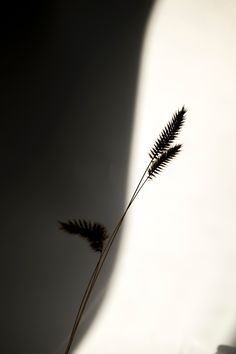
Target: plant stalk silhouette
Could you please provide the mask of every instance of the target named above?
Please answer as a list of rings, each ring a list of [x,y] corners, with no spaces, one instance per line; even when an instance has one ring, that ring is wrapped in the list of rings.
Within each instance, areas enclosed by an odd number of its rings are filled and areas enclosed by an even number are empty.
[[[100,253],[97,263],[88,283],[77,313],[65,352],[65,354],[68,354],[70,350],[78,327],[94,286],[115,238],[129,209],[147,181],[151,180],[162,172],[162,171],[166,166],[180,151],[182,145],[172,145],[175,139],[178,135],[184,123],[186,111],[184,105],[181,110],[178,110],[167,124],[155,142],[149,153],[150,161],[143,174],[129,202],[119,220],[111,235],[109,236],[105,227],[98,223],[93,223],[82,220],[70,220],[66,222],[59,222],[60,226],[60,229],[69,233],[79,235],[84,238],[86,238],[93,250]]]

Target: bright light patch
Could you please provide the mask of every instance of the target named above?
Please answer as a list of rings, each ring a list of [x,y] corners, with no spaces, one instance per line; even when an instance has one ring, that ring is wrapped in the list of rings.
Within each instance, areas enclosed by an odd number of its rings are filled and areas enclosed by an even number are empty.
[[[236,185],[236,49],[235,45],[236,31],[236,2],[232,0],[178,0],[163,0],[154,7],[150,20],[145,40],[140,74],[128,187],[127,201],[148,162],[148,152],[158,134],[174,112],[184,104],[188,110],[186,123],[180,135],[179,141],[184,144],[183,150],[159,177],[148,183],[133,206],[124,228],[121,248],[108,296],[88,335],[76,352],[86,354],[96,353],[111,354],[207,354],[214,353],[219,344],[231,344],[231,336],[236,333],[236,227],[235,223]]]

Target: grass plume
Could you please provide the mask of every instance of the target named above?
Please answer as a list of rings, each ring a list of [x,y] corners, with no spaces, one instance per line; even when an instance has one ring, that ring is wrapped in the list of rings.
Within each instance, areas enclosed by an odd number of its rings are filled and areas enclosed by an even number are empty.
[[[155,159],[148,171],[149,179],[151,179],[159,174],[166,166],[171,160],[175,158],[175,157],[179,152],[181,148],[181,147],[180,143],[179,145],[172,146],[165,151],[159,156]]]
[[[174,114],[171,120],[169,121],[160,134],[158,138],[155,142],[153,147],[151,149],[149,155],[151,159],[154,159],[160,154],[170,147],[170,146],[174,141],[178,135],[184,123],[185,119],[185,115],[187,111],[184,105],[181,109],[174,113]]]
[[[93,222],[95,223],[88,222],[84,220],[77,220],[73,219],[75,220],[70,220],[66,222],[59,222],[60,226],[60,229],[69,233],[79,235],[84,238],[88,241],[92,249],[97,252],[102,252],[104,245],[104,241],[109,237],[107,231],[105,227],[99,223]]]

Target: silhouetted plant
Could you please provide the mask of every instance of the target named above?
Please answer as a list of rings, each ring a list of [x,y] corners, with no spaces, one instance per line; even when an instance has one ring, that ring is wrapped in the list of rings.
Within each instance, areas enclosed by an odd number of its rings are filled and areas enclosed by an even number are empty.
[[[99,223],[94,223],[88,222],[84,220],[70,220],[67,222],[59,222],[60,226],[60,229],[72,234],[77,234],[86,239],[87,239],[92,249],[97,252],[102,252],[104,244],[104,241],[108,238],[108,234],[106,228],[102,225]]]
[[[173,142],[177,136],[184,123],[186,111],[185,107],[183,106],[181,110],[179,110],[174,114],[172,118],[163,129],[158,138],[155,142],[153,147],[150,152],[149,155],[151,159],[156,159],[157,155],[163,152],[170,147],[170,146]]]
[[[148,170],[149,178],[150,180],[153,176],[154,177],[160,173],[163,169],[177,154],[180,151],[181,145],[178,145],[171,147],[165,151],[159,156],[156,158],[155,159]]]
[[[180,151],[181,145],[171,145],[177,136],[185,120],[186,109],[183,105],[182,109],[176,112],[163,130],[151,149],[149,155],[151,159],[142,176],[126,208],[111,235],[109,236],[104,226],[98,223],[93,223],[83,220],[70,220],[67,222],[59,222],[61,229],[69,233],[79,235],[87,240],[93,250],[100,253],[98,261],[92,274],[84,294],[77,313],[66,350],[65,349],[65,354],[69,353],[75,334],[92,291],[98,276],[114,240],[128,211],[137,196],[147,181],[158,175],[166,166]]]

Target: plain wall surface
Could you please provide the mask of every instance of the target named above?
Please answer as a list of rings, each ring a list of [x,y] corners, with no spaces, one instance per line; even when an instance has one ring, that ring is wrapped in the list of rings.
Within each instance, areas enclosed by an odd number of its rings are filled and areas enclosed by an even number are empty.
[[[127,1],[123,3],[116,1],[36,1],[30,2],[24,1],[6,4],[1,11],[1,99],[1,226],[2,251],[1,316],[1,352],[5,354],[54,354],[63,352],[77,309],[90,274],[97,259],[85,242],[59,231],[57,220],[65,220],[69,218],[83,218],[104,223],[110,231],[122,212],[125,195],[128,160],[138,71],[143,34],[152,1]],[[110,274],[117,249],[117,244],[107,266],[107,271],[98,287],[103,293]],[[101,294],[81,329],[80,339],[93,318],[102,296]]]
[[[186,122],[176,142],[184,144],[181,153],[163,171],[159,176],[145,186],[129,213],[123,232],[121,245],[108,294],[88,336],[76,353],[80,354],[145,354],[209,354],[218,352],[231,353],[236,337],[236,234],[235,215],[236,193],[236,72],[235,68],[236,56],[236,2],[217,0],[162,0],[153,8],[145,37],[140,71],[130,158],[127,201],[149,161],[148,153],[158,135],[176,110],[184,105],[188,109]]]

